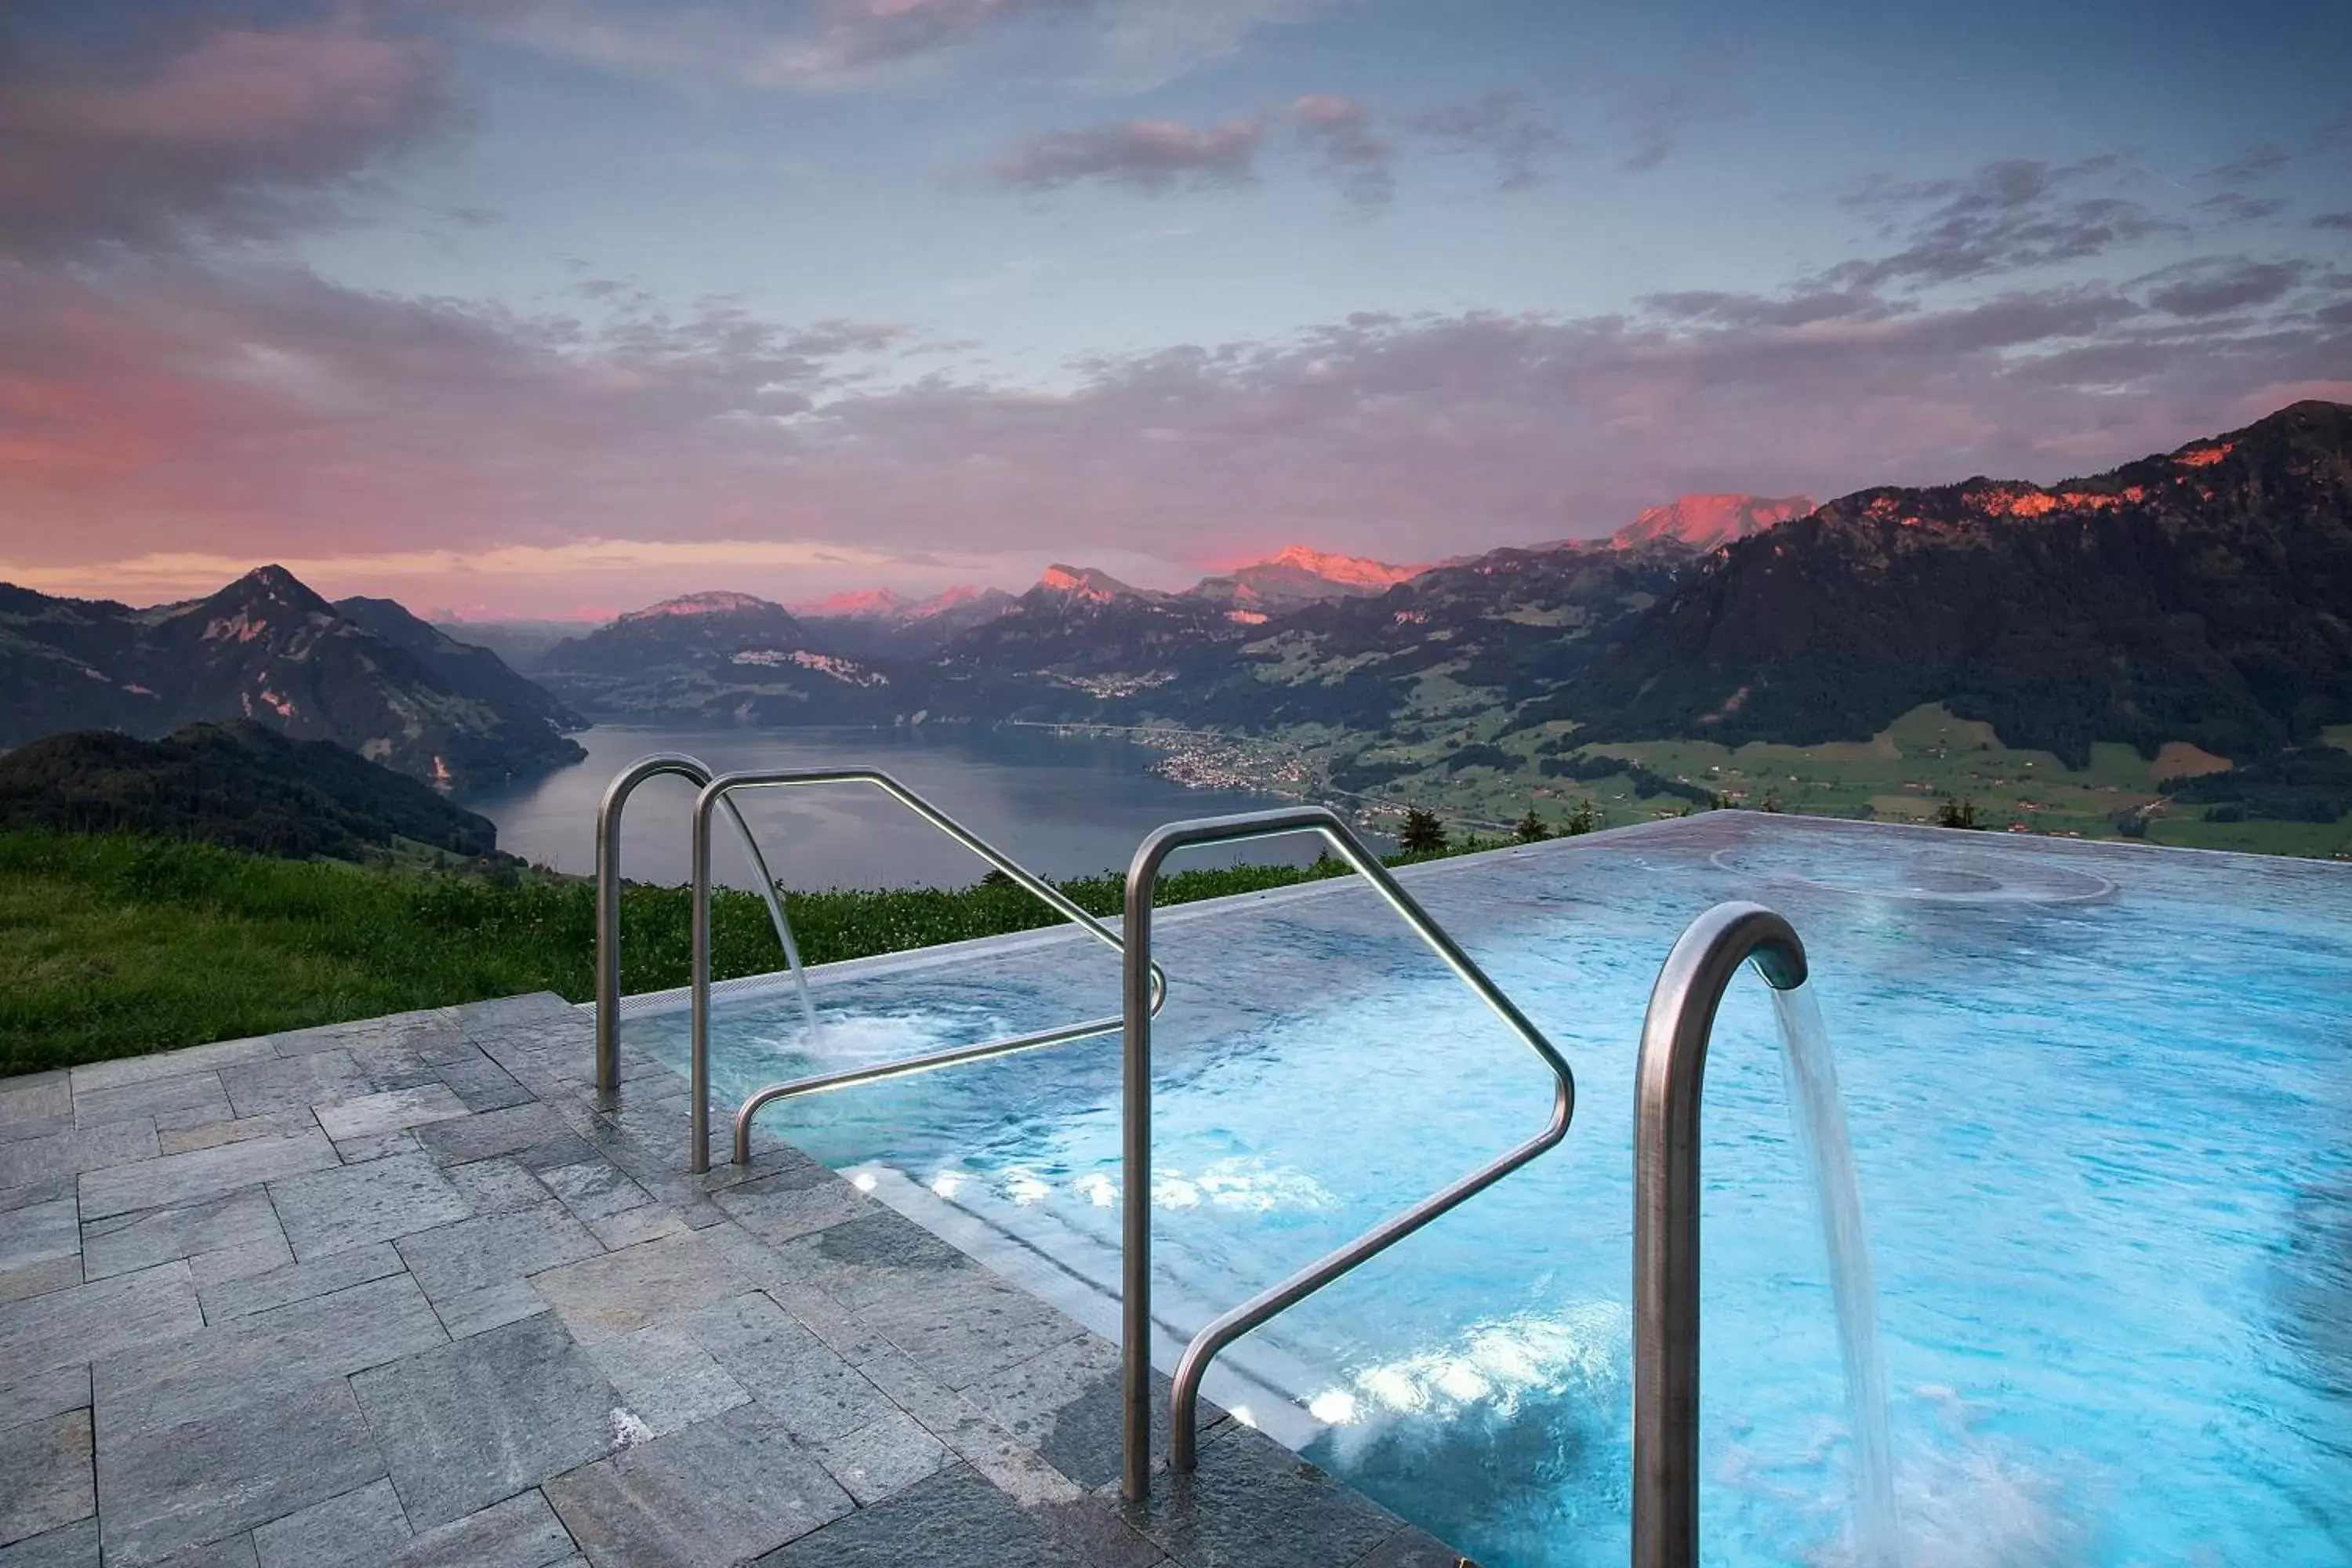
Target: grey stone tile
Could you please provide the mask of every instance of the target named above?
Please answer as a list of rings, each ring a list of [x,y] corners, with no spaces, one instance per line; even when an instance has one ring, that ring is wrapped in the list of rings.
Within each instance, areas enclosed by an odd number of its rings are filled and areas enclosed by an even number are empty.
[[[0,1274],[40,1263],[71,1257],[81,1249],[77,1224],[78,1209],[75,1200],[69,1197],[28,1205],[0,1214]]]
[[[354,1060],[350,1051],[339,1047],[286,1058],[272,1057],[220,1069],[221,1082],[238,1118],[308,1109],[372,1094],[380,1087]]]
[[[297,1258],[305,1260],[404,1236],[471,1216],[471,1208],[429,1159],[422,1153],[392,1157],[360,1165],[310,1173],[270,1183],[269,1194]]]
[[[617,1398],[610,1384],[551,1317],[541,1314],[356,1376],[352,1381],[390,1462],[393,1478],[413,1526],[443,1524],[599,1457],[612,1447]]]
[[[176,1552],[244,1532],[382,1477],[385,1467],[347,1384],[338,1379],[213,1410],[198,1419],[115,1433],[101,1413],[98,1458],[98,1491],[102,1539],[108,1568],[138,1568],[164,1562]]]
[[[34,1538],[92,1515],[97,1508],[93,1487],[90,1412],[84,1407],[11,1427],[0,1447],[0,1545]]]
[[[184,1552],[174,1553],[157,1568],[258,1568],[252,1534],[247,1532]]]
[[[554,1479],[544,1488],[551,1504],[595,1568],[731,1568],[853,1511],[854,1503],[818,1462],[757,1405],[746,1405]]]
[[[895,1409],[880,1419],[821,1445],[819,1454],[826,1469],[860,1506],[871,1506],[938,1471],[954,1460],[950,1450],[911,1416]]]
[[[183,1338],[199,1331],[203,1322],[187,1265],[174,1262],[132,1274],[72,1287],[0,1306],[0,1384],[16,1384],[60,1368],[105,1360],[131,1349]]]
[[[601,1256],[600,1245],[585,1227],[551,1201],[534,1207],[468,1219],[407,1237],[397,1244],[402,1256],[453,1338],[460,1338],[544,1310],[547,1303],[525,1282],[528,1275],[582,1258]]]
[[[40,1421],[76,1408],[91,1405],[91,1378],[88,1364],[58,1368],[0,1389],[0,1431],[26,1423]]]
[[[224,1324],[152,1349],[129,1350],[95,1363],[93,1378],[102,1448],[129,1432],[205,1419],[386,1363],[444,1342],[446,1337],[413,1279],[398,1275]]]
[[[147,1118],[163,1126],[189,1126],[219,1120],[231,1115],[229,1103],[215,1072],[205,1071],[182,1076],[135,1082],[113,1088],[78,1092],[73,1099],[77,1127],[88,1128],[116,1121]]]
[[[78,1184],[72,1175],[60,1173],[24,1185],[0,1187],[0,1213],[8,1213],[29,1205],[75,1197]]]
[[[958,1394],[929,1377],[894,1348],[877,1354],[860,1369],[895,1402],[1021,1506],[1033,1509],[1073,1501],[1086,1495],[1076,1484],[1019,1439],[988,1419]]]
[[[42,1136],[0,1143],[0,1190],[26,1188],[58,1184],[61,1178],[69,1191],[77,1167],[72,1133],[68,1126]]]
[[[1118,1389],[1119,1358],[1117,1345],[1087,1332],[961,1390],[964,1397],[1083,1487],[1097,1489],[1118,1477],[1123,1409]],[[1149,1406],[1153,1453],[1166,1451],[1170,1387],[1165,1378],[1154,1373]],[[1224,1412],[1204,1400],[1199,1408],[1200,1430],[1205,1433],[1223,1418]]]
[[[199,1287],[200,1301],[206,1321],[215,1324],[341,1291],[354,1286],[402,1273],[405,1265],[390,1242],[381,1242],[345,1252],[331,1254],[314,1262],[291,1263],[260,1273]]]
[[[246,1140],[83,1174],[79,1177],[80,1215],[85,1222],[132,1211],[191,1203],[296,1173],[320,1170],[338,1163],[331,1143],[321,1133],[315,1131]]]
[[[1084,1561],[1095,1568],[1161,1568],[1171,1562],[1159,1548],[1129,1525],[1114,1498],[1090,1495],[1072,1502],[1043,1504],[1032,1511],[1060,1538],[1076,1547]]]
[[[588,1228],[606,1249],[617,1250],[652,1240],[686,1233],[690,1228],[681,1216],[656,1204],[589,1220]]]
[[[530,1171],[591,1159],[594,1152],[551,1107],[534,1102],[433,1124],[419,1131],[419,1141],[436,1161],[447,1164],[467,1163],[496,1155],[512,1155]]]
[[[783,1268],[793,1278],[824,1291],[853,1311],[909,1293],[924,1294],[978,1266],[952,1246],[887,1208],[776,1246],[774,1251]]]
[[[264,1059],[274,1054],[268,1038],[265,1037],[207,1044],[176,1050],[78,1066],[70,1069],[71,1089],[77,1099],[85,1093],[217,1068],[225,1066]]]
[[[651,1436],[662,1436],[749,1401],[751,1395],[706,1350],[680,1327],[658,1325],[604,1342],[588,1352],[614,1385],[627,1409]]]
[[[573,1214],[583,1219],[600,1218],[646,1206],[654,1201],[645,1190],[618,1169],[600,1158],[584,1162],[539,1170],[539,1178]]]
[[[532,1173],[509,1157],[498,1156],[462,1164],[444,1166],[444,1174],[480,1215],[535,1206],[549,1202],[552,1195]]]
[[[282,1241],[276,1215],[265,1189],[256,1185],[202,1202],[95,1219],[81,1227],[86,1276],[95,1280],[174,1259],[257,1242]]]
[[[410,1545],[384,1564],[384,1568],[542,1568],[575,1560],[575,1545],[540,1490],[531,1489],[456,1521],[420,1534]]]
[[[11,1140],[24,1135],[20,1130],[29,1126],[40,1126],[43,1136],[57,1130],[51,1124],[57,1118],[71,1116],[71,1101],[68,1074],[61,1069],[0,1079],[0,1140]]]
[[[438,1083],[433,1069],[404,1041],[376,1036],[360,1036],[347,1042],[343,1048],[362,1072],[371,1079],[377,1090],[423,1087]]]
[[[468,1042],[463,1046],[463,1053],[428,1060],[437,1077],[468,1110],[477,1112],[492,1110],[530,1102],[534,1097],[502,1068]]]
[[[0,1305],[67,1289],[82,1281],[81,1262],[79,1254],[68,1254],[0,1271]]]
[[[1157,1485],[1146,1503],[1125,1507],[1129,1521],[1171,1556],[1186,1564],[1246,1562],[1270,1568],[1324,1568],[1354,1563],[1404,1528],[1402,1521],[1252,1428],[1235,1424],[1200,1450],[1198,1469],[1188,1482]]]
[[[156,1123],[152,1117],[141,1117],[76,1129],[73,1138],[75,1164],[78,1171],[98,1170],[152,1158],[162,1152]]]
[[[391,1133],[468,1114],[468,1109],[443,1084],[425,1087],[393,1089],[319,1108],[315,1113],[322,1131],[340,1144],[347,1141]]]
[[[387,1479],[379,1479],[266,1524],[253,1531],[259,1568],[372,1568],[404,1547],[412,1535],[396,1493]]]
[[[683,1326],[735,1380],[782,1419],[795,1437],[809,1443],[824,1443],[877,1421],[893,1411],[891,1402],[856,1370],[762,1293],[748,1292],[697,1312]]]
[[[100,1568],[100,1552],[97,1522],[94,1517],[48,1533],[0,1549],[0,1568]]]
[[[340,1157],[346,1165],[363,1163],[400,1154],[422,1153],[422,1148],[413,1131],[399,1131],[337,1142],[335,1147]]]
[[[719,1252],[692,1235],[660,1238],[536,1275],[531,1282],[583,1345],[593,1344],[660,1322],[673,1321],[742,1291],[744,1286]]]
[[[449,1016],[457,1026],[477,1038],[488,1032],[518,1031],[533,1034],[554,1029],[580,1030],[587,1026],[583,1013],[553,991],[542,991],[457,1005],[449,1009]]]
[[[963,1388],[1076,1336],[1082,1331],[1055,1310],[976,1268],[941,1278],[930,1293],[900,1294],[861,1309],[859,1316],[931,1374],[951,1387]]]
[[[758,1560],[757,1568],[895,1568],[919,1563],[925,1568],[1093,1568],[1078,1552],[967,1466],[958,1465]]]
[[[1448,1545],[1415,1527],[1406,1526],[1354,1564],[1352,1568],[1478,1568],[1476,1564]]]
[[[811,1162],[805,1169],[787,1170],[713,1193],[712,1201],[752,1234],[773,1246],[876,1212],[876,1202],[828,1169]]]
[[[188,1260],[201,1304],[207,1290],[236,1280],[272,1272],[296,1262],[282,1233],[274,1230],[269,1235],[251,1241],[194,1255]]]
[[[261,1138],[310,1132],[316,1130],[316,1121],[308,1107],[158,1131],[158,1152],[167,1156]]]

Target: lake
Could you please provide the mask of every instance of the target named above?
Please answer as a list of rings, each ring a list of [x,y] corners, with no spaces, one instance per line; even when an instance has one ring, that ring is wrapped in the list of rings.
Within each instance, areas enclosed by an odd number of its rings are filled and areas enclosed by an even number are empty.
[[[1031,869],[1059,878],[1124,868],[1143,836],[1168,821],[1284,805],[1276,798],[1239,791],[1186,788],[1148,771],[1159,753],[1118,737],[1062,737],[1039,729],[977,726],[919,730],[755,730],[601,725],[575,737],[589,752],[585,762],[541,777],[467,794],[458,803],[492,819],[501,849],[565,872],[593,872],[595,807],[611,778],[637,758],[654,752],[685,752],[718,771],[870,766],[885,770]],[[985,864],[871,786],[848,784],[749,791],[739,796],[777,876],[793,888],[963,886],[979,879]],[[622,859],[630,880],[673,885],[688,880],[691,789],[683,780],[661,777],[640,787],[627,808]],[[1190,850],[1177,864],[1229,864],[1241,859],[1301,864],[1314,858],[1315,843],[1300,838],[1230,850]],[[753,885],[732,833],[721,829],[714,854],[714,877],[731,887]]]

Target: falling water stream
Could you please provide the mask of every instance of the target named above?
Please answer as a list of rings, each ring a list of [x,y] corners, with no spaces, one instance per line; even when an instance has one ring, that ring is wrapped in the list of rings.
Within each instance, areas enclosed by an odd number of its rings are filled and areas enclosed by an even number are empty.
[[[1864,1568],[1898,1568],[1901,1554],[1895,1510],[1886,1381],[1875,1311],[1876,1298],[1849,1132],[1833,1055],[1811,986],[1771,992],[1784,1048],[1784,1080],[1794,1136],[1809,1169],[1829,1256],[1853,1445],[1855,1562]]]

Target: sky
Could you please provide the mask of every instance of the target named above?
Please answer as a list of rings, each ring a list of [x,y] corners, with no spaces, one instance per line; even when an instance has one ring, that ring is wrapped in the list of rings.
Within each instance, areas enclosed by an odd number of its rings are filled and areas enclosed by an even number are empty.
[[[0,581],[140,605],[194,596],[272,560],[329,594],[373,593],[472,619],[600,616],[688,590],[732,589],[794,602],[863,587],[1022,586],[1059,561],[1168,588],[1295,542],[1404,563],[1616,529],[1643,507],[1693,490],[1815,495],[1990,475],[2052,482],[2242,425],[2302,397],[2352,401],[2352,10],[2340,0],[9,0],[0,10]]]

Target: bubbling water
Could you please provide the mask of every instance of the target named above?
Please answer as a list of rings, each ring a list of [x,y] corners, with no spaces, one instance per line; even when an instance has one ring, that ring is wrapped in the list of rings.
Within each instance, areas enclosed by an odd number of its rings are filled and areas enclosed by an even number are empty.
[[[1817,1002],[1809,985],[1771,993],[1783,1044],[1784,1082],[1795,1141],[1809,1169],[1829,1258],[1853,1447],[1855,1561],[1859,1568],[1898,1568],[1902,1558],[1895,1500],[1886,1380],[1876,1318],[1875,1291],[1849,1131],[1834,1060]]]

